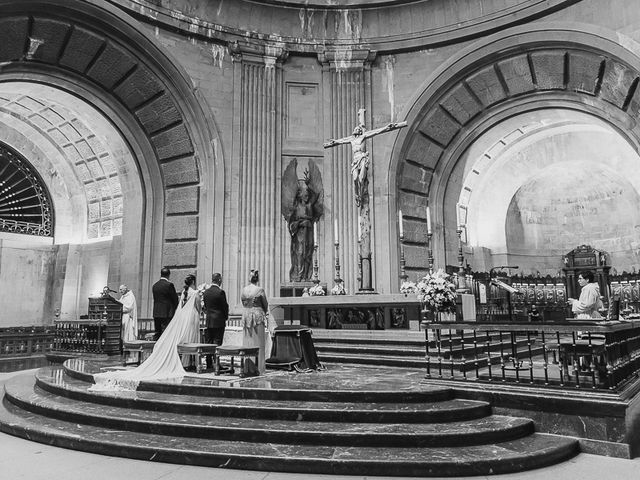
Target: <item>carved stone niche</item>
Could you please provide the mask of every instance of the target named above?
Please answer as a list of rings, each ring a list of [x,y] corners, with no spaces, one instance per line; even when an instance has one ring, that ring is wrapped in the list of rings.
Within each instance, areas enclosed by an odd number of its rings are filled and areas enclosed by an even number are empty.
[[[564,256],[563,261],[564,265],[563,270],[566,276],[567,293],[567,297],[572,298],[578,298],[580,294],[580,287],[578,283],[578,277],[582,272],[591,271],[594,273],[595,281],[599,284],[600,291],[607,302],[609,299],[609,274],[610,266],[606,265],[608,253],[595,249],[588,245],[580,245]]]

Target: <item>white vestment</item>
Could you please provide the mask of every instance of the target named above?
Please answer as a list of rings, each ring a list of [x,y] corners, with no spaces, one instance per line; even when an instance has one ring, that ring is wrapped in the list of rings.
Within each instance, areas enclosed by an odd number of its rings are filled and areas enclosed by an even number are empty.
[[[576,318],[582,319],[597,318],[602,318],[602,317],[598,310],[603,309],[603,304],[600,298],[600,293],[598,284],[594,282],[595,283],[588,283],[582,287],[579,299],[577,300],[574,299],[572,305],[572,311],[576,314]]]
[[[121,333],[123,342],[138,340],[137,308],[135,297],[132,291],[127,291],[118,301],[122,304],[123,309]]]

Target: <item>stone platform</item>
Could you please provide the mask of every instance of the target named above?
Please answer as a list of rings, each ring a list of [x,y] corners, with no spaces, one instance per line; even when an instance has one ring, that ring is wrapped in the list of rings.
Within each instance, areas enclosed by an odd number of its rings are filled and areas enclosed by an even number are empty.
[[[244,378],[218,377],[208,374],[170,382],[143,382],[136,392],[89,392],[93,376],[105,364],[73,359],[60,366],[42,368],[35,373],[19,375],[6,382],[4,399],[0,411],[0,430],[39,442],[96,453],[157,461],[243,469],[308,473],[408,476],[458,476],[513,472],[537,468],[568,459],[578,452],[577,439],[536,433],[531,419],[505,415],[493,415],[489,402],[455,397],[451,388],[425,384],[423,370],[335,366],[319,372],[302,373],[275,371],[261,377]]]

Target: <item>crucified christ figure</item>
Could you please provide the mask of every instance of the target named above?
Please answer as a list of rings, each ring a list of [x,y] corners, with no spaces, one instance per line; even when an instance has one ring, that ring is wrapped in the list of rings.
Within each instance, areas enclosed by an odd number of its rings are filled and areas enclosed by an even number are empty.
[[[361,108],[358,112],[358,123],[351,136],[328,141],[323,144],[324,149],[343,144],[350,144],[352,150],[351,173],[354,184],[355,199],[358,212],[358,218],[359,224],[358,228],[360,287],[361,292],[373,292],[371,267],[370,222],[370,211],[368,187],[368,171],[370,160],[369,154],[366,150],[365,140],[376,135],[408,126],[406,122],[390,123],[383,127],[371,130],[365,130],[364,114],[365,110]]]
[[[351,172],[354,185],[356,204],[359,207],[363,202],[367,195],[368,181],[369,154],[366,150],[365,144],[365,140],[376,135],[404,127],[408,124],[406,122],[390,123],[386,126],[371,130],[365,130],[364,117],[365,109],[359,109],[358,114],[359,124],[355,127],[351,136],[338,139],[331,139],[323,144],[323,148],[328,148],[342,144],[351,144],[352,150]]]

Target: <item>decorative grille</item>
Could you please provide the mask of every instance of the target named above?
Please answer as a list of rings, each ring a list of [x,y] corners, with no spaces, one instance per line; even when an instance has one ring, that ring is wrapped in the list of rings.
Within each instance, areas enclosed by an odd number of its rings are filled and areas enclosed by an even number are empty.
[[[53,212],[52,203],[45,185],[35,169],[20,155],[4,144],[0,143],[0,231],[40,236],[53,236]]]

